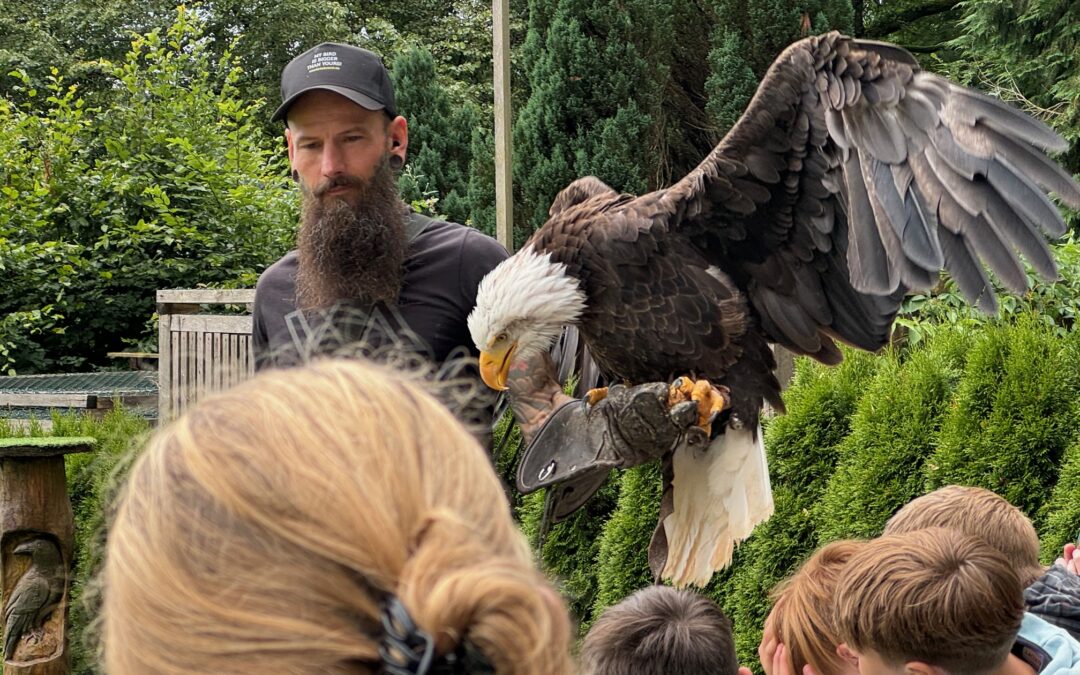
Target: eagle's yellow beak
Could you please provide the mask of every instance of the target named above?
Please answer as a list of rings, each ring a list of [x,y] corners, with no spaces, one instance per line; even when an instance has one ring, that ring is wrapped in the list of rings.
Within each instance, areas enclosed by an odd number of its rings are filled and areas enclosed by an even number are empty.
[[[507,390],[506,383],[511,362],[511,358],[516,350],[517,342],[480,352],[479,359],[480,372],[483,380],[490,388],[500,391]]]

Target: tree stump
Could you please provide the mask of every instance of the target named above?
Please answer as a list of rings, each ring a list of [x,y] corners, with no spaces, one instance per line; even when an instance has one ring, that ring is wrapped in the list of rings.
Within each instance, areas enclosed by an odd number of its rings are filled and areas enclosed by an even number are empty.
[[[44,438],[0,439],[0,571],[3,587],[3,671],[5,675],[67,675],[70,671],[67,626],[74,540],[73,512],[67,490],[64,454],[92,451],[96,443],[94,438]]]

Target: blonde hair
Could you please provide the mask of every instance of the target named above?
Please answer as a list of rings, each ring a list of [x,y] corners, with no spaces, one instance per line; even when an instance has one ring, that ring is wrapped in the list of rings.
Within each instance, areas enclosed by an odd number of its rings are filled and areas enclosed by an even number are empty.
[[[931,527],[946,527],[980,538],[1003,554],[1016,568],[1024,585],[1028,586],[1044,573],[1039,558],[1040,541],[1034,526],[1024,513],[1001,496],[984,488],[952,485],[937,489],[910,502],[898,511],[886,524],[883,534],[898,534]]]
[[[353,362],[317,361],[303,368],[265,372],[227,392],[208,398],[155,436],[132,470],[110,531],[103,580],[102,636],[108,673],[367,673],[379,671],[380,603],[387,593],[396,595],[420,627],[434,637],[439,655],[452,651],[466,638],[501,674],[542,675],[571,672],[569,619],[565,606],[534,566],[528,546],[514,526],[505,496],[483,450],[450,413],[416,385],[377,367]]]
[[[917,660],[943,669],[954,675],[971,675],[988,672],[1004,663],[1019,631],[1025,609],[1022,584],[1016,572],[1003,555],[978,538],[945,528],[931,528],[897,535],[884,536],[866,543],[850,560],[844,570],[834,607],[834,619],[840,639],[858,651],[872,650],[894,666]]]
[[[818,675],[833,675],[847,671],[847,664],[835,651],[840,642],[833,618],[832,608],[841,579],[841,573],[850,559],[866,542],[855,540],[842,540],[828,544],[817,551],[790,577],[778,585],[773,591],[774,606],[767,620],[772,630],[789,651],[794,671],[800,674],[808,663]]]

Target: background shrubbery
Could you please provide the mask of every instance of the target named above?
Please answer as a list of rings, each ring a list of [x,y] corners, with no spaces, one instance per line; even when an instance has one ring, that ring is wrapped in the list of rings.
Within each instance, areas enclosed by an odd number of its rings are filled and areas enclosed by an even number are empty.
[[[39,87],[25,73],[16,72],[16,91],[25,98],[19,105],[0,98],[0,194],[0,267],[4,280],[0,303],[0,369],[34,372],[77,369],[102,362],[108,349],[122,349],[124,338],[146,338],[158,288],[205,286],[252,287],[260,270],[287,250],[297,218],[297,201],[280,152],[271,149],[261,134],[260,105],[247,102],[235,87],[241,70],[229,52],[214,59],[190,14],[182,12],[167,30],[156,30],[134,40],[124,62],[98,64],[115,89],[108,107],[91,106],[54,70]]]

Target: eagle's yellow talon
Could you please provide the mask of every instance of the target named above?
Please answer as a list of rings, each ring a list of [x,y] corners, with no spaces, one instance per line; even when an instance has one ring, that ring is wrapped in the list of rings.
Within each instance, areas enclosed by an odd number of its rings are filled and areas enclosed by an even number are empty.
[[[585,399],[589,406],[594,406],[605,398],[608,393],[608,388],[606,387],[590,389],[585,395]]]
[[[668,403],[669,407],[673,407],[679,403],[691,400],[691,396],[694,386],[694,381],[688,377],[679,377],[669,387]]]
[[[673,382],[669,388],[669,395],[668,399],[669,407],[685,401],[694,401],[698,407],[698,426],[711,434],[712,423],[718,418],[719,414],[730,407],[731,403],[730,390],[724,385],[715,386],[707,380],[703,379],[695,381],[689,377],[680,377]]]

